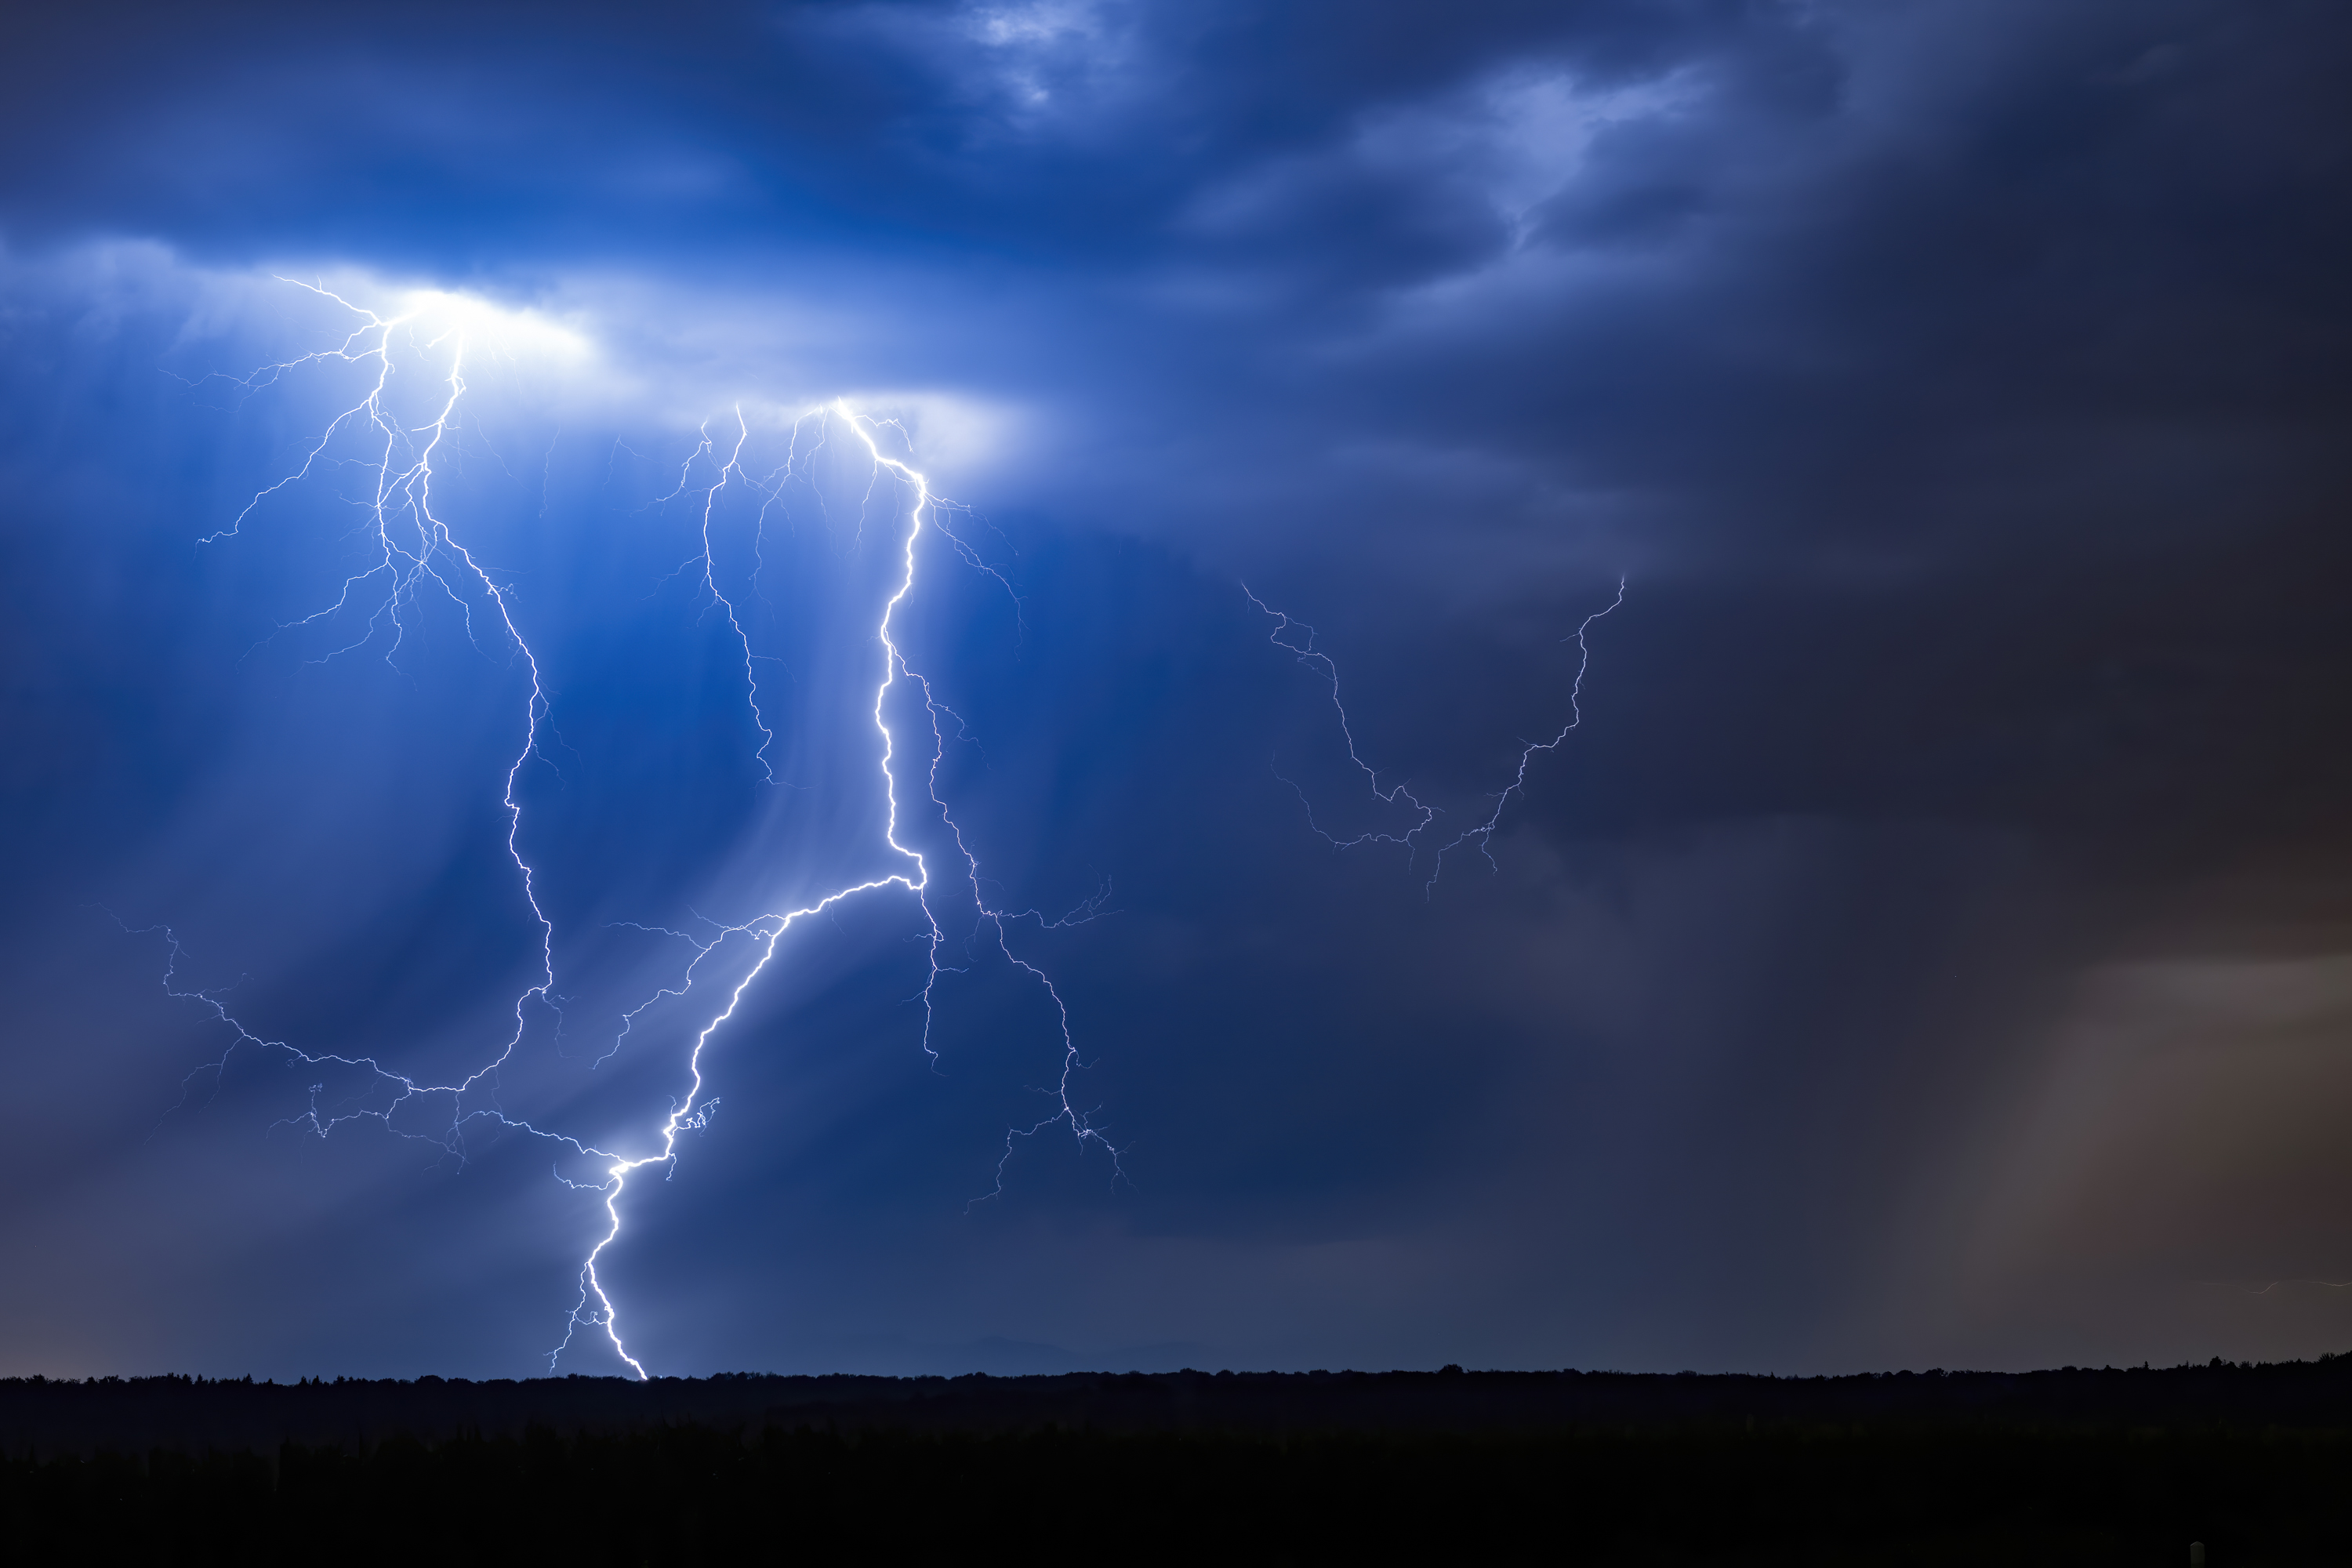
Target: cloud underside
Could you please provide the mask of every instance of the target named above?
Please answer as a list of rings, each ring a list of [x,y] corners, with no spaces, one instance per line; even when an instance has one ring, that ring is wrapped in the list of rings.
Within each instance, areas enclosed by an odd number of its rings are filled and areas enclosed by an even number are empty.
[[[930,645],[982,747],[950,769],[1011,897],[1062,907],[1111,877],[1126,912],[1059,950],[1111,1124],[1135,1134],[1139,1191],[1106,1203],[1072,1169],[1036,1174],[1036,1208],[951,1229],[972,1127],[1000,1136],[997,1103],[899,1074],[903,1018],[811,982],[775,998],[699,1159],[709,1176],[637,1280],[654,1331],[719,1360],[990,1343],[1244,1357],[1799,1365],[2316,1351],[2352,1327],[2352,1249],[2328,1131],[2350,1110],[2347,544],[2352,26],[2300,4],[1139,5],[1057,4],[408,9],[395,18],[269,5],[68,7],[25,20],[0,91],[0,353],[10,838],[28,1039],[109,1041],[88,1061],[12,1046],[9,1154],[71,1188],[39,1230],[66,1287],[0,1304],[16,1337],[87,1358],[244,1342],[207,1307],[176,1329],[72,1308],[139,1291],[164,1259],[237,1300],[239,1260],[320,1249],[320,1267],[256,1273],[365,1343],[522,1342],[538,1269],[570,1245],[521,1173],[476,1208],[313,1151],[319,1189],[267,1220],[286,1150],[257,1138],[216,1187],[160,1200],[177,1167],[112,1111],[126,1082],[176,1081],[189,1043],[129,990],[146,972],[49,911],[100,897],[213,913],[219,963],[321,1030],[355,986],[430,1035],[494,992],[503,904],[467,759],[504,676],[425,667],[341,690],[272,635],[335,549],[331,503],[192,567],[185,542],[276,473],[323,381],[226,398],[202,378],[288,354],[324,323],[269,276],[457,291],[575,333],[593,353],[489,369],[462,483],[510,532],[518,593],[567,629],[557,721],[624,803],[690,795],[700,816],[630,818],[579,773],[533,807],[578,850],[579,906],[707,895],[757,836],[740,695],[704,644],[709,608],[663,584],[679,522],[653,502],[708,418],[782,439],[791,411],[841,394],[899,415],[1020,595],[948,562]],[[1343,832],[1395,830],[1348,767],[1324,687],[1266,638],[1239,584],[1318,628],[1366,757],[1465,824],[1482,819],[1526,742],[1558,732],[1580,625],[1625,581],[1626,605],[1596,628],[1575,745],[1540,757],[1491,844],[1428,900],[1401,852],[1328,852],[1291,784]],[[404,1295],[354,1311],[331,1283],[429,1250],[460,1235]],[[889,990],[905,936],[878,913],[829,959]],[[778,690],[830,668],[779,640]],[[76,1239],[128,1223],[143,1242],[109,1252]],[[496,1262],[518,1226],[548,1253]]]

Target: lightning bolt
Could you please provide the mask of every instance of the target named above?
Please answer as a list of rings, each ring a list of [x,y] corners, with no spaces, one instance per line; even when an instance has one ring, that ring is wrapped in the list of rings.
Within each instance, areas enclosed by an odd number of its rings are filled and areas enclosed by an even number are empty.
[[[1402,781],[1383,790],[1377,770],[1361,758],[1340,690],[1340,676],[1336,663],[1316,647],[1317,633],[1312,626],[1266,605],[1244,584],[1243,592],[1254,606],[1277,623],[1267,637],[1272,645],[1292,654],[1301,666],[1319,671],[1326,681],[1351,765],[1364,775],[1372,795],[1388,805],[1404,805],[1418,819],[1402,836],[1371,831],[1343,840],[1326,831],[1315,819],[1312,805],[1302,787],[1286,778],[1306,809],[1310,828],[1336,847],[1346,848],[1376,842],[1416,847],[1420,835],[1434,822],[1438,810],[1422,802]]]
[[[516,623],[509,595],[433,510],[434,462],[466,393],[467,337],[455,323],[419,346],[424,354],[447,346],[448,363],[428,423],[413,428],[398,422],[387,401],[396,370],[394,338],[425,316],[427,302],[389,318],[354,304],[320,285],[279,279],[332,301],[364,320],[337,347],[264,367],[239,381],[248,390],[268,385],[301,366],[331,361],[374,366],[364,396],[331,418],[294,471],[256,494],[227,527],[202,539],[206,545],[237,536],[247,518],[269,497],[310,477],[339,433],[349,427],[369,432],[376,450],[359,466],[373,478],[367,509],[376,561],[345,579],[331,605],[278,628],[280,632],[334,619],[363,600],[369,584],[381,584],[381,595],[367,607],[362,637],[326,654],[324,662],[362,647],[388,626],[392,637],[383,658],[394,664],[408,633],[404,613],[436,588],[458,607],[470,641],[478,648],[472,589],[495,613],[499,629],[530,675],[520,746],[506,768],[500,802],[509,820],[504,844],[539,932],[539,980],[516,997],[513,1032],[488,1064],[456,1083],[426,1084],[383,1068],[375,1058],[310,1053],[256,1036],[229,1013],[216,992],[174,990],[171,976],[182,953],[178,939],[164,927],[173,963],[164,984],[173,997],[202,1002],[235,1034],[227,1049],[209,1067],[216,1081],[238,1046],[283,1050],[301,1064],[363,1068],[390,1098],[383,1106],[321,1113],[313,1085],[311,1109],[301,1120],[321,1137],[344,1121],[365,1116],[391,1127],[394,1114],[413,1100],[446,1095],[451,1117],[437,1142],[462,1160],[466,1125],[480,1118],[583,1149],[575,1140],[545,1133],[490,1108],[467,1109],[467,1096],[489,1083],[520,1044],[533,1002],[554,1010],[553,927],[536,897],[536,872],[519,847],[521,806],[515,791],[523,769],[540,752],[541,729],[549,711],[541,666]]]
[[[747,701],[762,739],[755,756],[768,783],[776,782],[767,756],[775,738],[761,709],[755,654],[736,606],[716,581],[711,531],[717,499],[732,479],[740,478],[740,462],[750,434],[739,404],[734,411],[738,428],[736,441],[711,484],[703,489],[699,534],[702,549],[679,568],[699,566],[701,587],[724,614],[743,658]],[[698,444],[681,465],[678,484],[668,495],[657,499],[654,505],[662,505],[685,494],[692,469],[698,460],[717,458],[707,420],[700,428]],[[764,529],[765,509],[763,504],[760,525]]]
[[[654,1167],[675,1170],[680,1134],[703,1128],[717,1100],[706,1097],[703,1055],[776,956],[782,938],[802,921],[864,895],[893,889],[911,899],[927,931],[921,1045],[932,1059],[936,994],[949,934],[933,902],[936,873],[921,850],[902,839],[902,752],[919,758],[919,742],[904,746],[891,713],[905,691],[920,700],[929,735],[922,802],[945,828],[977,917],[965,948],[984,930],[998,952],[1052,1004],[1060,1062],[1045,1118],[1008,1128],[992,1189],[973,1204],[1002,1196],[1006,1167],[1020,1142],[1066,1124],[1079,1146],[1097,1145],[1109,1156],[1114,1184],[1123,1176],[1119,1151],[1072,1096],[1081,1060],[1066,1001],[1044,969],[1013,951],[1009,928],[1025,922],[1047,931],[1105,913],[1108,887],[1059,918],[994,907],[984,895],[980,862],[939,789],[945,718],[964,724],[906,657],[897,629],[917,584],[919,543],[934,532],[965,563],[1011,585],[955,531],[924,473],[883,448],[882,431],[906,432],[835,399],[797,417],[784,467],[755,480],[741,462],[751,431],[738,405],[734,438],[723,461],[707,422],[664,503],[699,489],[701,552],[680,570],[699,566],[699,587],[724,614],[744,661],[746,698],[762,738],[758,755],[764,772],[774,734],[762,710],[752,637],[712,567],[712,523],[721,492],[736,482],[764,494],[759,526],[799,460],[802,428],[814,422],[820,447],[836,426],[853,433],[872,465],[866,500],[887,481],[912,495],[898,522],[896,581],[873,632],[881,667],[870,705],[886,816],[883,839],[898,868],[830,891],[804,905],[718,926],[709,940],[684,937],[696,951],[681,979],[625,1013],[614,1051],[648,1006],[695,993],[706,959],[740,938],[752,955],[693,1037],[685,1089],[642,1152],[620,1153],[509,1115],[495,1103],[499,1074],[521,1045],[533,1005],[556,1014],[553,926],[537,899],[535,869],[520,850],[518,779],[540,750],[550,710],[540,664],[517,623],[510,595],[433,510],[434,458],[452,432],[464,395],[468,337],[460,320],[416,345],[421,356],[447,353],[432,418],[413,428],[394,418],[388,401],[400,363],[395,342],[413,342],[430,304],[384,317],[314,284],[296,283],[362,318],[339,345],[257,370],[237,383],[252,391],[304,366],[331,362],[372,367],[366,394],[330,421],[292,472],[259,491],[207,544],[236,537],[258,506],[312,476],[342,432],[364,432],[374,562],[346,578],[332,603],[280,631],[365,611],[362,636],[325,656],[330,660],[362,647],[389,627],[388,662],[397,658],[417,595],[439,590],[459,607],[475,647],[478,605],[530,675],[520,747],[505,773],[506,847],[539,931],[539,977],[514,1002],[515,1029],[484,1065],[454,1082],[421,1082],[371,1058],[310,1051],[254,1033],[229,1010],[222,990],[181,987],[182,942],[168,927],[155,927],[169,946],[163,984],[168,995],[205,1006],[232,1037],[219,1056],[184,1079],[181,1106],[207,1072],[216,1086],[239,1049],[282,1053],[294,1063],[352,1069],[366,1075],[367,1089],[338,1105],[321,1104],[324,1084],[312,1085],[308,1112],[288,1120],[323,1138],[350,1121],[373,1119],[400,1136],[425,1139],[463,1162],[468,1127],[484,1121],[604,1163],[601,1182],[557,1181],[600,1194],[607,1225],[580,1264],[577,1298],[548,1361],[551,1371],[582,1330],[598,1331],[640,1380],[650,1375],[622,1336],[619,1310],[598,1269],[625,1231],[621,1203],[631,1178]],[[446,1100],[447,1116],[421,1134],[394,1121],[409,1106]],[[709,483],[694,485],[698,464],[709,470]]]
[[[1008,911],[991,907],[982,891],[979,862],[938,790],[937,773],[946,741],[939,721],[947,710],[927,678],[912,668],[894,635],[895,620],[915,588],[918,544],[926,528],[937,530],[967,560],[973,552],[939,517],[940,504],[923,474],[881,450],[877,422],[839,401],[802,419],[828,414],[844,422],[864,445],[877,474],[890,473],[914,492],[901,532],[898,584],[885,605],[875,635],[884,656],[871,710],[880,747],[878,768],[887,809],[884,840],[905,865],[902,870],[835,890],[809,905],[728,928],[697,956],[696,964],[727,935],[744,934],[755,943],[757,957],[730,989],[724,1008],[698,1033],[689,1058],[689,1090],[660,1128],[658,1150],[633,1159],[614,1158],[604,1193],[609,1227],[583,1263],[580,1297],[562,1343],[550,1354],[551,1371],[577,1328],[603,1328],[617,1354],[644,1379],[645,1367],[627,1352],[618,1330],[618,1311],[597,1274],[597,1263],[624,1230],[618,1204],[632,1173],[674,1162],[678,1133],[700,1125],[701,1054],[775,955],[781,937],[796,923],[860,894],[895,886],[912,895],[928,928],[927,977],[921,994],[924,1011],[923,1048],[937,1060],[930,1040],[936,984],[948,969],[939,959],[948,937],[930,901],[934,875],[923,853],[901,841],[898,736],[887,716],[890,698],[902,680],[919,691],[929,723],[926,798],[950,832],[981,921],[992,930],[999,952],[1037,984],[1054,1005],[1063,1051],[1052,1112],[1031,1126],[1009,1129],[994,1190],[975,1203],[1002,1195],[1004,1165],[1019,1141],[1066,1122],[1080,1144],[1095,1143],[1110,1154],[1115,1180],[1121,1174],[1118,1150],[1071,1098],[1072,1075],[1082,1067],[1066,1001],[1044,970],[1012,952],[1005,930],[1011,921],[1032,918],[1049,929],[1098,913],[1098,899],[1054,922],[1033,911]]]
[[[1316,628],[1265,604],[1244,584],[1242,590],[1254,607],[1276,623],[1267,636],[1270,643],[1320,676],[1327,687],[1351,764],[1365,777],[1371,794],[1385,805],[1404,806],[1415,815],[1415,825],[1400,835],[1373,830],[1343,839],[1325,830],[1316,819],[1312,804],[1302,786],[1286,778],[1306,809],[1309,828],[1338,849],[1374,843],[1400,845],[1417,857],[1441,810],[1423,802],[1402,782],[1382,788],[1378,771],[1360,755],[1342,694],[1337,663],[1316,647]],[[1443,871],[1446,855],[1474,841],[1492,868],[1498,868],[1491,851],[1491,840],[1512,797],[1525,794],[1528,770],[1538,753],[1557,751],[1581,724],[1580,693],[1591,660],[1588,635],[1594,623],[1619,608],[1625,599],[1626,580],[1621,576],[1612,602],[1585,616],[1573,634],[1559,640],[1577,644],[1580,657],[1569,696],[1570,717],[1559,731],[1547,741],[1524,741],[1511,783],[1491,795],[1487,816],[1436,847],[1423,897],[1430,897]]]

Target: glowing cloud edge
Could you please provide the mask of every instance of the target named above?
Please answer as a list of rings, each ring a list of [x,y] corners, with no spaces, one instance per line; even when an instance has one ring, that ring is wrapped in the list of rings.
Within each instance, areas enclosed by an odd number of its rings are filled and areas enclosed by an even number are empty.
[[[505,842],[540,933],[540,979],[514,1002],[515,1030],[493,1059],[454,1084],[423,1084],[371,1058],[310,1052],[256,1035],[228,1012],[217,993],[175,984],[184,945],[170,927],[152,927],[169,944],[163,988],[173,998],[201,1002],[234,1036],[219,1058],[189,1074],[183,1089],[208,1070],[218,1079],[240,1047],[281,1051],[301,1064],[363,1068],[394,1091],[383,1107],[322,1113],[314,1085],[310,1110],[294,1120],[322,1138],[346,1121],[376,1120],[391,1131],[394,1112],[421,1096],[450,1095],[451,1121],[436,1142],[463,1159],[465,1126],[479,1118],[610,1163],[601,1184],[556,1180],[603,1193],[608,1225],[580,1265],[579,1295],[548,1361],[551,1372],[582,1328],[601,1328],[617,1356],[642,1380],[651,1376],[620,1335],[619,1312],[596,1268],[625,1230],[619,1205],[632,1173],[676,1160],[678,1134],[706,1125],[702,1053],[775,956],[781,938],[799,921],[858,895],[897,886],[913,897],[929,931],[922,1045],[929,1055],[944,933],[928,899],[933,874],[923,854],[900,841],[899,742],[887,710],[901,679],[919,689],[932,736],[926,795],[952,837],[981,917],[995,931],[1000,953],[1042,988],[1054,1005],[1062,1051],[1054,1112],[1032,1125],[1008,1128],[993,1190],[972,1202],[1002,1196],[1005,1169],[1018,1142],[1066,1121],[1079,1144],[1098,1143],[1111,1157],[1114,1182],[1123,1176],[1118,1150],[1070,1099],[1071,1076],[1080,1063],[1066,1001],[1043,969],[1011,952],[1006,922],[1034,919],[1045,930],[1093,919],[1105,897],[1099,893],[1060,919],[991,907],[982,891],[978,861],[937,787],[945,707],[892,637],[894,621],[917,584],[917,547],[927,527],[937,531],[965,563],[1003,580],[939,518],[941,504],[923,472],[881,450],[878,421],[838,399],[805,408],[793,422],[795,454],[800,426],[811,419],[843,421],[865,447],[877,480],[886,473],[913,490],[898,544],[899,575],[874,633],[885,658],[872,703],[887,812],[884,841],[910,868],[840,888],[804,906],[723,927],[698,949],[679,986],[663,988],[624,1016],[622,1036],[654,1001],[690,994],[700,963],[733,935],[750,938],[757,954],[729,992],[725,1006],[698,1031],[688,1059],[688,1089],[660,1125],[658,1152],[631,1158],[509,1116],[496,1107],[467,1110],[465,1096],[496,1076],[523,1041],[532,1000],[556,1013],[552,923],[537,900],[535,870],[518,845],[522,816],[516,781],[539,749],[550,707],[538,658],[516,623],[508,593],[432,510],[433,459],[465,395],[468,325],[530,319],[441,290],[412,290],[401,312],[383,317],[318,284],[281,278],[365,319],[336,346],[263,367],[236,382],[253,391],[305,364],[376,361],[375,378],[363,398],[331,418],[294,471],[256,493],[230,523],[200,540],[205,545],[237,537],[247,519],[269,497],[307,479],[341,430],[358,423],[383,437],[370,508],[379,560],[345,580],[333,603],[279,629],[329,621],[352,607],[354,590],[382,575],[388,581],[358,640],[328,653],[328,659],[363,647],[387,620],[394,630],[389,659],[406,633],[401,609],[430,584],[459,607],[475,645],[474,605],[444,569],[486,599],[530,675],[523,745],[507,767],[501,803],[509,818]],[[395,331],[437,313],[443,323],[425,349],[451,344],[445,395],[431,423],[410,429],[392,421],[385,407]],[[774,737],[759,708],[759,689],[748,632],[711,572],[709,527],[718,492],[743,474],[738,463],[749,433],[737,408],[740,438],[705,495],[700,533],[702,585],[724,609],[745,661],[747,697],[761,735],[761,765]],[[684,493],[696,458],[717,455],[706,426],[668,500]],[[549,327],[562,348],[584,353],[584,340]],[[405,515],[411,526],[395,538],[394,518]]]

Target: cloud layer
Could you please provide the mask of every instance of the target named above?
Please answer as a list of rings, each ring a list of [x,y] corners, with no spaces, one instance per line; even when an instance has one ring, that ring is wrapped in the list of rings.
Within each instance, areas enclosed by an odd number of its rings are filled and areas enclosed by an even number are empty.
[[[1023,1150],[1003,1201],[966,1213],[1039,1071],[1024,1003],[975,977],[936,1078],[908,1031],[904,919],[847,915],[756,993],[724,1066],[726,1110],[645,1209],[643,1247],[615,1266],[662,1367],[1465,1363],[1798,1368],[2305,1352],[2341,1344],[2352,1230],[2330,1216],[2325,1129],[2343,1112],[2347,622],[2348,26],[2325,5],[848,5],[502,8],[79,7],[32,20],[0,97],[0,400],[8,811],[7,1233],[21,1257],[0,1306],[21,1370],[522,1371],[544,1343],[586,1221],[536,1149],[503,1149],[458,1172],[391,1139],[270,1131],[307,1086],[257,1069],[196,1111],[163,1115],[211,1046],[130,926],[167,921],[285,1037],[460,1054],[509,996],[519,936],[489,775],[510,740],[511,674],[436,623],[400,669],[272,635],[341,576],[349,516],[320,490],[227,552],[193,544],[278,475],[335,389],[299,378],[248,395],[204,379],[301,353],[330,322],[276,272],[371,293],[446,289],[563,325],[594,353],[486,372],[450,495],[544,628],[571,763],[528,802],[572,934],[766,896],[857,837],[819,697],[853,666],[855,529],[814,513],[783,529],[763,633],[797,693],[810,802],[764,782],[731,655],[678,565],[693,521],[662,497],[712,419],[789,443],[785,413],[838,395],[897,415],[1010,585],[942,559],[918,649],[970,729],[941,777],[1012,907],[1066,908],[1110,880],[1118,914],[1028,948],[1061,979],[1133,1184],[1114,1190],[1076,1148]],[[1626,581],[1625,606],[1597,626],[1574,743],[1538,760],[1484,864],[1331,848],[1312,831],[1402,831],[1349,767],[1328,698],[1241,590],[1316,626],[1365,760],[1466,825],[1566,715],[1579,626]],[[585,1018],[662,960],[581,933],[566,973]]]

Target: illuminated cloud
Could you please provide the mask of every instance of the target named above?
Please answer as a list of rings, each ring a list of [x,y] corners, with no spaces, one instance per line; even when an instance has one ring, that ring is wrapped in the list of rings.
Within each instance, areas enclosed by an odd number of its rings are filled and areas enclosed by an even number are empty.
[[[53,8],[22,21],[0,102],[0,522],[10,1043],[0,1062],[10,1234],[40,1267],[1,1273],[0,1327],[25,1370],[527,1370],[603,1224],[526,1137],[425,1170],[414,1139],[294,1137],[313,1079],[257,1065],[164,1114],[219,1041],[156,986],[169,922],[200,986],[261,1033],[439,1083],[474,1069],[542,971],[499,801],[528,726],[529,671],[462,613],[506,602],[545,674],[546,729],[515,795],[554,942],[563,1022],[534,1016],[499,1110],[605,1149],[669,1113],[680,1020],[654,1008],[605,1066],[588,1066],[711,937],[792,910],[891,868],[871,785],[874,612],[895,580],[852,460],[768,508],[801,415],[835,400],[898,424],[979,564],[938,543],[904,647],[950,710],[938,783],[981,860],[979,906],[1061,913],[1113,887],[1101,921],[1034,936],[1089,1063],[1073,1104],[1118,1134],[1129,1188],[1066,1137],[1017,1149],[999,1203],[965,1213],[1065,1060],[1037,990],[981,941],[921,1049],[926,931],[887,898],[800,922],[721,1037],[718,1110],[607,1258],[646,1366],[967,1367],[1006,1341],[1080,1361],[1811,1366],[2339,1348],[2352,1316],[2315,1286],[2338,1232],[2249,1163],[2160,1166],[2197,1103],[2228,1106],[2233,1150],[2310,1147],[2334,1012],[2274,1053],[2224,1043],[2345,952],[2343,504],[2347,31],[2324,11],[2180,5],[1212,4],[566,6]],[[484,574],[457,596],[421,592],[398,659],[364,616],[312,622],[372,548],[368,447],[348,426],[316,472],[205,546],[362,391],[349,363],[239,380],[340,339],[337,308],[278,276],[484,344],[434,495]],[[1457,835],[1527,766],[1486,843],[1429,890],[1348,750]],[[1243,586],[1318,630],[1348,698],[1276,647]],[[430,426],[430,376],[394,391],[400,445]],[[2241,1237],[2224,1290],[2200,1237]]]

